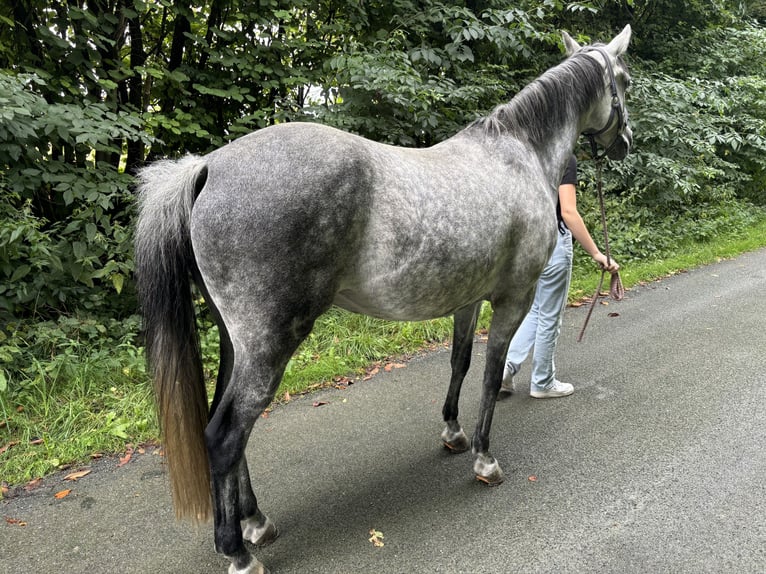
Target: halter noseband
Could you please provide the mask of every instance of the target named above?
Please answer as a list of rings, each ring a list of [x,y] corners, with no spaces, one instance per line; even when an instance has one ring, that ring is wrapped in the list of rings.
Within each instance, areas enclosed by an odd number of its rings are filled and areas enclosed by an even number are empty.
[[[627,126],[626,115],[624,109],[624,103],[620,100],[613,68],[610,57],[604,48],[600,47],[591,46],[582,49],[582,52],[595,51],[599,52],[604,58],[609,77],[612,101],[609,118],[604,126],[599,130],[591,132],[582,132],[590,141],[593,155],[595,159],[602,159],[610,151],[624,131]],[[616,114],[619,129],[611,143],[605,149],[601,156],[598,155],[595,137],[604,133],[610,128],[614,120]]]

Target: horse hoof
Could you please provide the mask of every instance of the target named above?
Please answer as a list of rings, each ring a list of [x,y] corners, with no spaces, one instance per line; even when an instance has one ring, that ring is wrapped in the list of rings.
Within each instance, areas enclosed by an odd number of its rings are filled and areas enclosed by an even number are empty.
[[[473,469],[476,476],[476,479],[490,486],[499,486],[504,480],[504,473],[495,459],[489,455],[479,454],[475,461]]]
[[[278,537],[279,532],[276,526],[269,518],[264,516],[264,520],[261,522],[252,517],[241,521],[243,539],[248,541],[257,546],[265,546],[272,543]]]
[[[269,574],[269,572],[262,563],[259,562],[255,557],[251,556],[251,560],[249,564],[243,569],[237,569],[233,562],[229,567],[228,574]]]
[[[445,447],[451,452],[457,454],[467,451],[470,447],[470,443],[462,429],[459,426],[457,431],[452,431],[448,425],[441,434],[441,438]]]

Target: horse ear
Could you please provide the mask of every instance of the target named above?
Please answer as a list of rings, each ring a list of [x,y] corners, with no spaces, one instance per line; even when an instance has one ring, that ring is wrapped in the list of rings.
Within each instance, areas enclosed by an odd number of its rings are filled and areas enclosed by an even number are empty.
[[[630,25],[628,23],[624,28],[618,36],[617,36],[608,44],[607,49],[609,53],[616,57],[621,55],[627,51],[632,32]]]
[[[570,56],[581,49],[581,47],[566,31],[562,31],[562,36],[567,56]]]

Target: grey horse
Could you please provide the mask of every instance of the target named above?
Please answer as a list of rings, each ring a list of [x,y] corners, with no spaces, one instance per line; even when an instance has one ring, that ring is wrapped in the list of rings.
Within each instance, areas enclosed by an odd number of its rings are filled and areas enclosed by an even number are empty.
[[[249,574],[267,571],[242,543],[266,544],[278,535],[274,525],[259,509],[251,485],[244,450],[254,423],[274,397],[288,360],[311,330],[315,320],[333,305],[388,320],[420,320],[454,314],[452,374],[443,413],[446,426],[440,438],[456,453],[472,448],[476,478],[494,486],[504,479],[499,465],[489,452],[489,435],[507,345],[529,308],[536,282],[555,244],[557,189],[567,158],[581,133],[591,134],[613,160],[625,158],[633,141],[623,100],[630,78],[622,58],[632,34],[628,26],[609,43],[582,47],[564,33],[568,58],[530,84],[510,101],[443,142],[426,149],[406,149],[377,143],[320,124],[284,123],[244,136],[205,156],[158,162],[143,169],[139,176],[140,211],[135,238],[136,273],[145,324],[147,357],[152,371],[177,516],[205,520],[214,511],[216,549],[231,559],[230,573]],[[459,390],[469,365],[477,315],[484,299],[493,306],[478,422],[470,444],[457,419]],[[190,286],[197,284],[220,329],[220,365],[212,405],[208,408]]]

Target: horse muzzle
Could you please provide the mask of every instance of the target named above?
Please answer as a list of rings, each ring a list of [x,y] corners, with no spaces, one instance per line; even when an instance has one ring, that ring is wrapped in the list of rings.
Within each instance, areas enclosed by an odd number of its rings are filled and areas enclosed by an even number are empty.
[[[629,154],[633,141],[632,132],[629,127],[627,127],[622,133],[618,135],[614,142],[610,145],[606,151],[606,155],[609,159],[617,161],[622,160]]]

